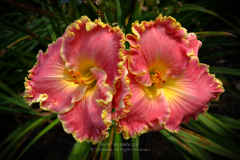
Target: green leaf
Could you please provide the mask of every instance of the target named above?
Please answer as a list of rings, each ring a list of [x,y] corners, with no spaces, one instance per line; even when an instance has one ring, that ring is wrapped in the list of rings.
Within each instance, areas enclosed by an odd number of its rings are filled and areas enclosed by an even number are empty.
[[[27,104],[20,100],[20,96],[19,98],[14,97],[10,97],[5,95],[1,93],[0,94],[0,98],[4,99],[5,100],[10,103],[17,105],[24,108],[29,108]]]
[[[99,142],[97,145],[93,158],[93,160],[96,160],[98,156],[101,149],[102,143],[103,142]]]
[[[235,119],[225,116],[223,116],[218,114],[214,116],[218,117],[217,118],[223,122],[225,123],[223,124],[230,128],[233,129],[240,129],[240,119]]]
[[[181,12],[190,10],[195,11],[202,12],[216,17],[224,22],[228,25],[232,27],[236,32],[240,34],[240,28],[236,26],[232,23],[227,20],[213,11],[205,8],[201,6],[192,4],[185,4],[178,10]]]
[[[195,132],[185,129],[183,131],[183,129],[179,131],[177,135],[181,137],[184,142],[188,144],[193,144],[200,147],[200,148],[205,149],[210,152],[212,152],[219,155],[223,155],[222,156],[234,159],[238,159],[240,155],[237,154],[233,152],[227,148],[224,147],[207,138],[200,135]]]
[[[22,130],[20,130],[16,136],[17,137],[14,137],[5,149],[4,148],[0,154],[0,159],[2,159],[5,155],[6,157],[6,154],[10,152],[15,146],[19,140],[32,130],[41,125],[48,119],[52,117],[54,115],[49,116],[41,117],[33,121]]]
[[[14,91],[1,81],[0,82],[0,88],[5,91],[10,95],[13,97],[10,97],[2,93],[0,93],[0,98],[2,98],[8,102],[11,103],[15,104],[24,108],[28,110],[30,110],[28,106],[25,102],[22,96],[17,95]],[[31,112],[32,114],[36,114],[32,111],[28,111]]]
[[[237,37],[235,35],[229,32],[214,31],[204,31],[200,32],[195,32],[197,36],[202,38],[205,37],[209,37],[222,36],[226,36]]]
[[[38,114],[29,110],[18,107],[9,107],[11,106],[6,107],[0,106],[0,110],[3,111],[5,111],[10,112],[15,114],[16,113],[24,113],[33,115],[37,115]]]
[[[78,3],[77,0],[70,0],[70,4],[69,2],[70,6],[68,7],[71,7],[72,14],[71,17],[73,17],[75,19],[79,17],[79,15],[77,7],[78,4],[76,3]]]
[[[112,126],[109,137],[105,140],[103,141],[102,146],[103,147],[105,147],[101,149],[101,157],[100,155],[101,158],[99,159],[104,160],[109,160],[111,155],[112,147],[114,132],[114,127]]]
[[[51,25],[48,25],[47,29],[48,28],[49,35],[50,33],[51,39],[52,41],[56,41],[57,37],[56,33],[53,31],[55,30],[53,30]]]
[[[122,139],[121,134],[118,134],[115,130],[114,143],[114,160],[123,160],[122,145]]]
[[[201,148],[200,148],[196,145],[192,144],[188,144],[188,147],[192,149],[191,150],[190,154],[194,157],[196,157],[200,160],[211,160],[211,157],[209,153],[205,150]]]
[[[119,0],[115,0],[116,5],[117,9],[117,20],[120,27],[122,26],[122,22],[121,17],[122,15],[120,1]]]
[[[201,150],[195,146],[191,144],[187,144],[183,142],[181,138],[180,138],[174,134],[169,132],[170,131],[165,130],[161,130],[160,133],[169,141],[173,143],[176,147],[176,149],[182,153],[183,153],[184,157],[188,156],[186,154],[186,153],[192,155],[193,157],[197,157],[198,159],[203,160],[209,159],[209,157],[205,151]]]
[[[132,138],[132,156],[133,160],[140,160],[139,149],[139,137],[137,136],[134,138]]]
[[[38,133],[38,135],[33,138],[23,150],[17,158],[17,160],[21,158],[24,153],[34,144],[45,134],[56,125],[59,123],[58,117],[57,119],[56,119],[47,126],[42,130]]]
[[[1,81],[0,82],[0,88],[5,91],[10,95],[14,97],[19,96],[14,92],[16,91],[14,91],[10,88],[4,83]]]
[[[240,76],[240,69],[236,69],[224,67],[210,67],[210,72],[221,74],[224,74],[236,76]]]
[[[30,121],[26,123],[21,126],[20,126],[14,130],[14,131],[10,133],[6,139],[4,139],[4,140],[0,145],[0,149],[2,152],[2,149],[5,145],[16,137],[18,136],[18,134],[24,130],[26,126],[28,126],[31,122]]]
[[[130,32],[132,23],[133,22],[141,16],[141,12],[142,10],[141,8],[144,2],[144,0],[140,0],[142,1],[135,1],[135,5],[131,16],[129,17],[128,22],[126,28],[127,32]]]
[[[206,126],[217,134],[224,135],[226,134],[226,130],[224,129],[218,124],[214,121],[213,122],[213,118],[211,119],[208,118],[211,117],[206,114],[201,114],[198,116],[198,120]]]
[[[71,152],[68,158],[68,160],[76,160],[80,159],[82,160],[86,160],[90,151],[91,147],[91,144],[88,142],[76,142],[73,147]]]

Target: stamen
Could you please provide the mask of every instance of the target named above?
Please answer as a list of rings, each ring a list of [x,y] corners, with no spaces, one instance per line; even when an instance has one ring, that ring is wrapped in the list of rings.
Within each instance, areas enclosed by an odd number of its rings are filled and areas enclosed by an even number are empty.
[[[157,72],[153,72],[152,76],[151,74],[151,79],[153,83],[153,85],[155,85],[157,87],[161,88],[162,87],[165,82],[166,84],[166,81],[163,77],[162,73],[158,71]]]
[[[91,73],[90,71],[86,72],[83,75],[81,72],[75,71],[70,70],[69,72],[68,70],[68,75],[71,77],[70,81],[75,82],[73,83],[81,85],[85,85],[89,86],[88,85],[92,86],[91,83],[92,85],[95,81],[95,78]]]

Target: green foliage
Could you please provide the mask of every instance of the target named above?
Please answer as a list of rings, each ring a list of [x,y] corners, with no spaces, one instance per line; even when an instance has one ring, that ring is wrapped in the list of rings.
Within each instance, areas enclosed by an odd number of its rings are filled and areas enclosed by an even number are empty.
[[[114,160],[123,160],[123,154],[122,143],[122,139],[121,134],[120,134],[115,131],[114,140]]]
[[[215,116],[206,113],[199,116],[197,121],[190,121],[190,123],[184,125],[182,129],[177,133],[171,133],[165,130],[160,131],[165,138],[173,143],[179,147],[177,149],[190,159],[198,159],[202,160],[207,159],[214,159],[214,155],[218,155],[226,158],[235,159],[239,159],[240,153],[238,149],[238,144],[237,140],[239,140],[240,136],[235,136],[236,132],[235,129],[239,129],[239,126],[235,128],[231,128],[227,125],[232,125],[227,123],[222,119],[220,119]],[[239,125],[238,120],[233,119],[229,118],[233,123],[237,123]]]
[[[139,149],[139,137],[137,136],[134,138],[132,138],[132,153],[133,151],[132,158],[134,160],[140,160]]]
[[[225,95],[231,97],[230,101],[234,101],[239,102],[240,95],[238,86],[240,73],[238,57],[240,46],[239,40],[240,30],[240,19],[236,16],[222,11],[217,7],[224,7],[228,2],[216,5],[217,0],[205,2],[198,0],[193,4],[188,0],[162,0],[134,0],[130,1],[122,0],[104,0],[99,1],[89,0],[71,0],[65,3],[61,1],[49,0],[2,0],[0,7],[1,11],[0,24],[0,111],[2,118],[2,122],[14,119],[15,123],[7,130],[0,130],[6,134],[0,145],[0,159],[22,159],[41,137],[45,135],[59,123],[55,114],[41,111],[35,106],[31,107],[26,104],[22,97],[24,89],[24,79],[27,75],[28,71],[35,63],[38,50],[45,51],[49,43],[55,40],[64,33],[65,28],[72,22],[83,15],[88,15],[91,19],[100,18],[105,22],[114,25],[118,24],[126,34],[131,31],[131,23],[137,20],[152,20],[159,14],[167,15],[175,17],[185,27],[191,32],[195,32],[204,44],[199,54],[200,60],[211,65],[210,71],[222,79],[226,91]],[[240,123],[239,122],[239,117],[233,113],[230,115],[238,118],[237,120],[226,115],[216,114],[210,109],[210,114],[200,115],[197,121],[191,121],[187,124],[183,125],[179,133],[171,133],[165,130],[161,131],[162,136],[166,138],[169,142],[172,142],[185,159],[217,159],[213,157],[233,159],[238,159],[240,155],[238,148]],[[124,156],[122,145],[124,142],[119,134],[112,127],[109,138],[95,146],[85,142],[75,144],[69,156],[69,160],[82,159],[101,159],[105,160],[113,158],[116,160],[122,160]],[[140,136],[132,139],[132,159],[136,160],[141,159],[140,154],[138,149]],[[218,103],[212,103],[221,107],[230,105],[227,100],[223,100]]]
[[[73,147],[68,159],[69,160],[78,160],[76,159],[86,160],[88,156],[88,154],[90,151],[91,144],[87,142],[76,142]]]

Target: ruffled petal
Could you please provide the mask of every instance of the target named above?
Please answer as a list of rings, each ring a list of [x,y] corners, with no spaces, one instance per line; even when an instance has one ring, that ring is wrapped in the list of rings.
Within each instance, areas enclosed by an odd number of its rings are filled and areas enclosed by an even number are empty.
[[[130,91],[129,82],[129,80],[127,76],[128,72],[126,68],[125,69],[121,78],[121,79],[118,80],[116,84],[116,91],[113,97],[112,104],[113,111],[112,116],[113,120],[117,121],[127,114],[129,112],[130,102],[129,104],[129,99],[130,99],[132,95]]]
[[[174,18],[170,17],[164,17],[160,15],[155,21],[148,21],[150,22],[143,21],[139,24],[138,22],[133,23],[132,27],[132,31],[135,35],[127,35],[127,39],[130,44],[130,49],[129,53],[132,53],[132,50],[139,53],[130,56],[129,61],[129,69],[132,74],[140,73],[146,70],[146,68],[154,69],[154,68],[159,67],[163,69],[170,68],[169,72],[172,74],[178,74],[183,71],[190,57],[188,56],[197,55],[198,50],[202,43],[196,39],[195,33],[187,34],[186,29],[181,26]],[[142,78],[138,75],[139,82],[147,87],[152,83],[147,72],[146,74],[142,74]],[[137,59],[137,64],[139,65],[135,65]]]
[[[64,40],[62,56],[66,62],[66,66],[74,70],[81,70],[82,68],[78,66],[82,64],[89,67],[82,70],[90,68],[93,66],[103,69],[107,74],[107,83],[112,86],[120,76],[119,72],[119,68],[121,68],[121,62],[123,58],[122,51],[124,47],[124,36],[119,27],[112,27],[107,24],[103,24],[100,20],[96,20],[93,22],[89,19],[84,16],[80,18],[82,19],[76,21],[68,27],[64,35]]]
[[[40,52],[38,55],[37,60],[38,60],[36,64],[29,72],[28,80],[26,78],[25,86],[26,90],[25,91],[25,98],[28,103],[40,102],[41,109],[50,110],[56,112],[61,112],[59,113],[65,112],[71,109],[73,105],[72,104],[76,101],[80,99],[84,93],[86,89],[84,86],[80,86],[72,82],[70,77],[67,72],[65,68],[64,63],[60,56],[60,52],[62,45],[63,39],[59,38],[56,42],[48,46],[48,50],[44,53]]]
[[[188,51],[188,55],[190,56],[194,55],[192,56],[198,56],[198,51],[199,49],[202,45],[201,41],[198,40],[196,35],[193,33],[189,33],[187,36],[187,40],[185,41],[187,46],[188,49],[189,47],[190,51]],[[192,48],[192,53],[191,51]]]
[[[207,103],[211,100],[215,99],[224,91],[221,82],[208,73],[208,68],[205,64],[200,64],[198,60],[198,51],[201,45],[201,43],[193,33],[187,33],[185,28],[182,28],[180,24],[172,17],[164,17],[160,15],[155,21],[144,21],[140,23],[136,22],[132,25],[132,34],[127,35],[127,39],[130,45],[130,50],[123,52],[127,55],[130,84],[130,89],[132,96],[129,101],[130,104],[129,111],[124,117],[120,118],[118,126],[126,138],[140,134],[149,130],[159,130],[165,128],[172,131],[176,131],[181,123],[187,121],[192,117],[196,117],[200,113],[207,109]]]
[[[111,104],[113,91],[109,85],[106,82],[107,75],[103,70],[95,68],[94,67],[91,71],[97,80],[96,86],[86,92],[85,96],[78,102],[74,105],[73,109],[68,112],[63,114],[59,114],[59,118],[61,121],[66,132],[68,133],[72,133],[75,139],[81,142],[86,140],[91,142],[96,143],[102,140],[108,136],[108,129],[111,124]]]
[[[191,117],[196,118],[197,115],[207,110],[208,106],[207,107],[208,102],[219,97],[219,96],[224,90],[221,82],[212,75],[208,74],[208,65],[200,64],[197,59],[192,59],[189,63],[185,71],[180,75],[174,79],[170,80],[163,88],[163,93],[167,101],[170,111],[170,115],[166,123],[165,128],[166,128],[172,131],[176,131],[179,129],[179,125],[184,121],[188,121]]]
[[[154,99],[148,97],[144,91],[144,88],[136,83],[132,82],[131,81],[130,86],[132,97],[128,100],[131,106],[129,108],[130,112],[129,112],[123,117],[118,121],[118,130],[123,133],[124,138],[128,139],[129,138],[138,135],[142,134],[150,130],[154,130],[158,127],[162,127],[167,118],[168,118],[169,112],[166,101],[163,96],[159,96],[158,98]]]
[[[128,58],[128,69],[130,73],[135,75],[135,79],[140,83],[146,86],[151,86],[152,84],[152,83],[148,69],[146,62],[143,56],[139,54],[135,54],[129,57]]]

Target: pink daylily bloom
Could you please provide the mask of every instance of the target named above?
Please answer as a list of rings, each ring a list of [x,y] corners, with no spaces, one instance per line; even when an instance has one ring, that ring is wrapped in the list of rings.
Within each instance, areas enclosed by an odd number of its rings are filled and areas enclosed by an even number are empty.
[[[84,16],[70,25],[66,30],[63,36],[53,43],[49,45],[46,52],[39,52],[35,66],[29,71],[29,75],[25,82],[25,99],[30,104],[39,102],[42,109],[58,113],[58,116],[62,123],[65,131],[72,134],[77,141],[90,141],[94,143],[101,141],[108,136],[108,130],[112,123],[112,119],[116,121],[118,131],[123,133],[123,137],[127,138],[154,130],[167,129],[171,131],[177,131],[181,123],[188,121],[191,117],[196,118],[198,114],[207,110],[209,101],[217,99],[224,90],[221,82],[209,73],[207,65],[199,63],[198,53],[201,43],[193,33],[188,33],[173,17],[164,17],[160,15],[155,21],[144,21],[140,23],[136,22],[132,25],[132,30],[133,34],[128,34],[126,37],[130,45],[130,50],[124,50],[124,44],[125,38],[119,27],[113,27],[103,23],[99,20],[92,21]]]
[[[40,51],[36,65],[29,71],[29,75],[25,83],[26,90],[25,93],[25,98],[29,103],[40,102],[41,108],[58,113],[58,116],[67,132],[72,133],[75,138],[80,141],[87,140],[91,141],[95,143],[102,140],[108,136],[108,129],[111,124],[112,98],[116,90],[115,86],[121,78],[124,67],[123,66],[124,57],[122,53],[124,48],[124,36],[119,27],[112,27],[103,23],[99,20],[92,21],[84,16],[68,27],[62,37],[48,47],[48,49],[44,54]]]
[[[198,53],[201,43],[193,33],[188,33],[173,17],[164,17],[160,15],[155,21],[144,21],[140,23],[136,22],[132,25],[132,34],[127,35],[127,39],[130,44],[130,50],[126,52],[128,57],[127,62],[127,67],[129,72],[128,76],[130,83],[129,85],[131,96],[128,100],[128,107],[129,111],[124,114],[118,121],[118,129],[123,132],[124,137],[127,138],[141,134],[151,130],[159,130],[163,128],[173,131],[177,131],[181,123],[186,121],[193,117],[195,118],[198,114],[207,110],[207,105],[210,100],[217,99],[224,90],[221,82],[209,73],[207,65],[199,63]]]

